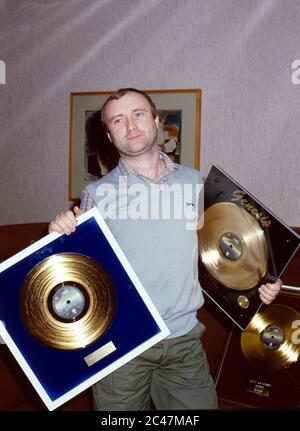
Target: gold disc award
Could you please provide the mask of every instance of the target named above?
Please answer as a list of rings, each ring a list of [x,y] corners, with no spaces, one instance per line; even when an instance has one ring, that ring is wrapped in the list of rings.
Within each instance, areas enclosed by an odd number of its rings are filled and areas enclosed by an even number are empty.
[[[50,347],[66,350],[71,350],[86,347],[97,339],[106,331],[112,320],[115,312],[116,298],[115,289],[111,278],[104,268],[95,260],[87,256],[77,253],[61,253],[49,257],[38,263],[27,275],[22,286],[20,296],[20,303],[21,317],[25,325],[31,334],[42,343]]]
[[[268,249],[264,232],[259,223],[251,214],[242,208],[231,202],[221,202],[211,206],[204,212],[204,226],[199,232],[199,251],[201,259],[206,269],[218,282],[222,283],[225,287],[237,290],[245,290],[254,287],[266,273],[268,254]]]
[[[286,368],[298,361],[300,353],[300,344],[293,343],[292,335],[295,330],[292,326],[293,321],[299,321],[300,317],[299,312],[288,306],[279,304],[269,305],[265,311],[261,313],[257,313],[251,321],[246,330],[241,335],[241,347],[245,356],[250,363],[264,365],[270,370],[274,371]]]

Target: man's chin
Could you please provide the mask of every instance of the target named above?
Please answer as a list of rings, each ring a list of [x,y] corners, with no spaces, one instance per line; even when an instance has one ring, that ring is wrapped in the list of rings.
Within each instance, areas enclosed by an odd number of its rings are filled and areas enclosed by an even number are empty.
[[[128,157],[134,157],[142,155],[147,153],[151,151],[151,147],[139,146],[138,145],[136,146],[126,150],[123,154]]]

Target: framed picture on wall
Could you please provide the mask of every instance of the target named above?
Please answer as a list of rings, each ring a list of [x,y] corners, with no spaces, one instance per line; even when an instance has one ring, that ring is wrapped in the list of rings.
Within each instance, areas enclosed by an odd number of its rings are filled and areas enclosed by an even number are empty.
[[[69,200],[79,200],[81,191],[87,184],[100,178],[115,167],[118,161],[118,154],[108,139],[101,124],[100,111],[103,104],[112,92],[106,91],[102,92],[78,92],[70,94],[70,141],[69,164]],[[201,89],[169,89],[167,90],[145,90],[150,96],[155,104],[159,114],[160,122],[158,134],[158,144],[165,153],[176,162],[198,169],[200,168],[201,107]]]

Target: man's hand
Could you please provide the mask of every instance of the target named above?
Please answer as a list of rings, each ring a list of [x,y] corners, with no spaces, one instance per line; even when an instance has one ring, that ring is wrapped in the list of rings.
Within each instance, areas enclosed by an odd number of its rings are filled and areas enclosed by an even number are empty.
[[[261,301],[265,304],[268,305],[272,303],[279,293],[283,283],[279,278],[275,283],[271,284],[272,283],[267,283],[260,286],[258,290]]]
[[[70,235],[71,233],[75,231],[76,227],[76,217],[82,214],[84,212],[77,206],[75,206],[71,212],[71,210],[58,213],[55,218],[51,221],[48,227],[48,231],[49,233],[54,232],[58,232],[58,233]]]

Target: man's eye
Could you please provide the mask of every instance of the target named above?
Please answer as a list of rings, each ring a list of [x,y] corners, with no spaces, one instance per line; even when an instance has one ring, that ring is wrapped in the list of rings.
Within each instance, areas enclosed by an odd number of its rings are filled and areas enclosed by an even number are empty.
[[[140,112],[136,112],[136,116],[139,117],[140,117],[144,116],[144,112],[142,111]]]
[[[121,121],[121,119],[119,118],[115,119],[114,118],[113,125],[116,125],[120,123]]]

